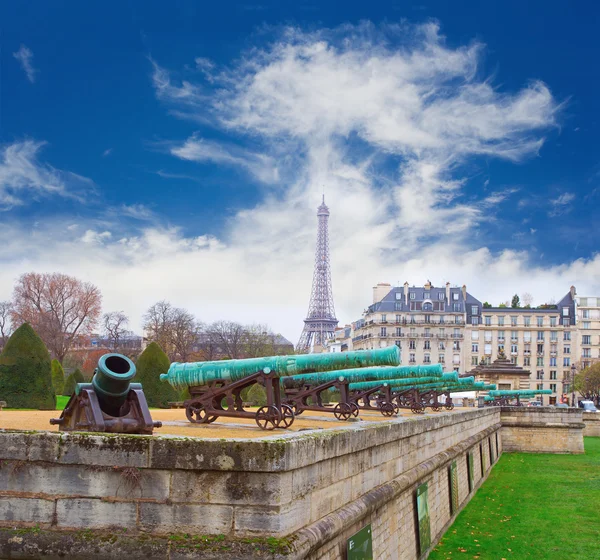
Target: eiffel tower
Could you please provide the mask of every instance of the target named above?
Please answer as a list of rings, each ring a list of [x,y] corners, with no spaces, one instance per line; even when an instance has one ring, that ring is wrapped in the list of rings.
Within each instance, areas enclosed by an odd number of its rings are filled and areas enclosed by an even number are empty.
[[[331,274],[329,258],[329,239],[328,230],[329,210],[325,203],[323,194],[322,204],[318,207],[318,231],[313,282],[307,317],[304,321],[305,325],[296,349],[300,353],[307,353],[317,346],[324,346],[325,342],[333,337],[338,321],[335,316],[331,280]]]

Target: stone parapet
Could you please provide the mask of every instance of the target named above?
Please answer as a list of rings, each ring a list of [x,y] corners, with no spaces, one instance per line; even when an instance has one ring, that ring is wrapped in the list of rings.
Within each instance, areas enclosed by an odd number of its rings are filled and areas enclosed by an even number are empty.
[[[584,453],[583,438],[583,430],[585,426],[582,417],[583,413],[580,409],[572,408],[538,407],[501,407],[502,437],[504,451],[511,452],[556,453]]]
[[[582,416],[585,427],[583,431],[583,436],[587,436],[600,437],[600,413],[589,412],[583,412]]]

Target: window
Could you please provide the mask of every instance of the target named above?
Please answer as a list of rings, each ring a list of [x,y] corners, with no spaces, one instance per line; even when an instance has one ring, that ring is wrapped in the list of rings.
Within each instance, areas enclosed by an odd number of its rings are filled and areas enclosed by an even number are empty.
[[[542,370],[538,370],[536,373],[536,379],[541,380],[545,379],[544,378],[544,371]]]
[[[524,342],[527,343],[531,342],[531,332],[524,332],[523,334]]]
[[[582,349],[582,357],[585,358],[590,358],[592,357],[591,350],[590,348],[584,348],[586,349]]]
[[[424,349],[429,350],[431,349],[430,342],[430,340],[425,340],[424,343]]]
[[[563,340],[566,341],[570,341],[571,339],[571,333],[568,331],[567,331],[563,333]]]
[[[398,345],[398,348],[401,348],[401,342],[400,340],[396,340],[395,343],[397,347]]]
[[[409,298],[412,300],[413,300],[417,297],[416,296],[415,292],[410,292],[409,294]]]
[[[473,366],[477,366],[478,364],[478,357],[476,356],[472,356],[471,359],[471,365]]]
[[[487,355],[491,355],[492,351],[491,348],[491,344],[485,344],[484,347],[484,353]]]
[[[383,322],[387,322],[387,318],[386,314],[382,314],[381,317],[381,321]]]
[[[562,309],[562,313],[563,317],[568,317],[569,315],[569,308],[567,307],[563,307]]]
[[[550,380],[556,380],[557,378],[557,371],[555,370],[551,370],[550,373]]]
[[[504,352],[505,346],[504,348],[504,344],[499,344],[498,346],[498,350],[499,354],[500,352]]]
[[[426,323],[431,323],[432,321],[431,316],[432,318],[432,316],[428,314],[427,313],[424,317]]]
[[[511,356],[511,364],[516,365],[517,363],[517,357],[515,356]]]
[[[499,316],[498,319],[498,326],[504,326],[504,318],[503,316]]]
[[[442,300],[442,302],[445,298],[445,294],[443,292],[439,292],[441,293],[438,293],[438,300]]]
[[[498,340],[500,341],[504,341],[505,339],[505,331],[503,330],[499,330],[498,333]]]
[[[430,292],[424,292],[424,299],[430,299]]]
[[[590,345],[591,343],[591,335],[582,335],[582,344],[586,345]]]
[[[511,326],[517,326],[517,316],[511,316]]]
[[[471,338],[473,341],[478,340],[479,340],[479,331],[472,331],[471,334]]]
[[[557,389],[557,384],[550,384],[550,390],[554,393],[556,393]]]
[[[558,341],[558,334],[556,331],[552,331],[550,334],[550,339],[553,343],[554,342]]]
[[[453,350],[460,350],[460,342],[458,341],[454,341],[453,344]]]
[[[478,353],[479,350],[478,343],[473,343],[472,346],[472,352],[474,353]]]
[[[537,331],[537,340],[544,340],[544,331]]]
[[[409,363],[413,363],[413,365],[416,361],[415,359],[415,355],[414,353],[410,353],[409,356]]]
[[[456,316],[455,317],[455,323],[458,324],[462,323],[462,317],[458,315]],[[459,303],[458,305],[460,305]]]
[[[417,336],[416,333],[415,327],[410,327],[410,337],[415,337]]]
[[[590,310],[586,309],[582,310],[582,317],[585,319],[589,319],[590,317]]]
[[[542,344],[537,344],[537,352],[538,354],[542,354],[544,351],[544,345]]]
[[[518,352],[518,346],[516,345],[511,345],[511,354],[517,354]]]
[[[426,311],[432,311],[433,309],[433,305],[431,302],[427,302],[423,304],[423,310]]]
[[[461,304],[459,303],[454,303],[453,306],[453,311],[456,312],[460,312],[461,310]]]
[[[563,347],[563,353],[566,354],[570,354],[570,346],[567,346],[567,345]]]
[[[543,390],[543,385],[542,383],[538,383],[537,385],[537,389],[539,390]]]
[[[454,354],[453,357],[453,364],[459,364],[460,362],[460,355],[458,354]]]
[[[410,340],[409,343],[409,349],[411,350],[415,350],[416,348],[416,341],[414,340]]]
[[[514,342],[518,342],[518,332],[516,331],[511,331],[511,341]]]
[[[524,317],[524,326],[526,327],[530,327],[531,325],[531,318],[529,317]]]
[[[550,326],[552,327],[556,327],[557,325],[557,317],[550,317]]]
[[[402,309],[402,303],[398,302],[395,302],[394,305],[394,310],[397,311],[401,311]]]
[[[398,337],[402,336],[401,327],[396,327],[396,336]]]
[[[440,341],[438,345],[439,350],[445,350],[445,343],[444,341]]]
[[[485,331],[484,334],[485,341],[487,342],[492,340],[492,332],[490,331]]]
[[[387,328],[385,327],[381,327],[381,329],[380,336],[384,337],[387,336]]]
[[[487,326],[491,326],[491,316],[485,316],[485,325]]]
[[[556,367],[557,365],[557,359],[556,357],[552,357],[551,356],[549,365],[552,367]]]
[[[472,317],[471,321],[473,326],[477,326],[479,321],[479,318],[477,317]]]
[[[587,321],[584,321],[583,324],[583,329],[587,329],[586,330],[591,328],[591,322]]]
[[[471,314],[473,315],[477,315],[478,313],[478,305],[477,307],[476,305],[471,307]]]
[[[445,358],[444,354],[440,354],[438,358],[438,363],[443,364],[445,363]]]
[[[425,355],[424,353],[424,363],[429,364],[427,363],[431,363],[431,361],[430,354],[426,353]]]
[[[544,366],[544,362],[543,357],[537,357],[537,361],[536,364],[538,367],[542,367]]]
[[[459,299],[459,295],[458,293],[454,293],[452,294],[453,298],[451,298],[455,301],[458,301]]]
[[[563,360],[563,367],[567,367],[570,366],[570,357],[564,357]]]
[[[453,338],[460,338],[461,336],[460,329],[458,328],[454,328],[453,331]]]
[[[441,337],[445,337],[445,328],[439,328],[439,336]]]
[[[544,318],[538,316],[537,319],[537,325],[538,327],[542,327],[544,323]]]
[[[402,293],[398,291],[398,292],[395,293],[395,299],[397,300],[401,300],[402,298]]]
[[[570,319],[568,318],[563,318],[563,326],[570,326]]]
[[[530,362],[530,357],[526,357],[525,356],[523,365],[525,366],[529,366],[531,365]]]

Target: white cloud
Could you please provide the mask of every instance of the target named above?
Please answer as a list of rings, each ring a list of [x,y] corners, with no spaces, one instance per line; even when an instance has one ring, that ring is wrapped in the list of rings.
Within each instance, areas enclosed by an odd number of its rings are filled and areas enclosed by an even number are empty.
[[[13,57],[19,61],[28,79],[31,83],[35,83],[35,76],[38,70],[34,68],[32,62],[33,56],[33,52],[29,48],[22,44],[17,52],[13,52]]]
[[[555,126],[558,105],[546,85],[534,82],[517,91],[502,91],[482,76],[479,64],[483,46],[476,43],[457,48],[446,45],[436,25],[376,27],[366,24],[310,33],[288,28],[267,49],[244,52],[240,63],[225,69],[211,68],[214,84],[177,80],[155,63],[152,77],[157,96],[176,114],[219,127],[232,140],[218,144],[195,135],[172,148],[172,154],[184,160],[239,166],[255,176],[277,170],[282,188],[265,190],[263,201],[234,215],[218,238],[205,235],[193,237],[157,222],[133,234],[108,226],[83,226],[91,231],[75,238],[62,227],[43,226],[31,232],[0,231],[14,240],[10,248],[0,247],[0,300],[10,295],[13,279],[26,270],[61,270],[97,283],[104,293],[106,309],[126,309],[137,329],[146,307],[162,298],[189,309],[205,322],[221,318],[268,323],[295,342],[301,330],[311,288],[316,234],[316,210],[324,190],[331,211],[330,236],[333,288],[339,320],[355,320],[370,301],[371,287],[379,281],[421,284],[429,277],[435,284],[466,284],[471,293],[483,300],[500,302],[527,290],[539,300],[561,297],[573,283],[583,293],[600,291],[600,255],[555,266],[534,264],[528,253],[506,249],[493,252],[475,240],[480,221],[492,219],[512,189],[466,197],[467,171],[482,156],[520,162],[540,152],[546,131]]]
[[[88,179],[72,173],[58,170],[37,160],[38,153],[45,143],[31,140],[16,142],[3,148],[0,153],[0,211],[27,203],[42,196],[48,196],[55,195],[81,199],[81,188],[89,190],[93,188],[93,183]]]
[[[548,217],[555,217],[561,215],[570,211],[570,206],[571,202],[575,199],[575,193],[565,192],[560,195],[556,198],[549,201],[551,207],[548,213]]]
[[[102,155],[104,156],[102,157],[106,157],[111,154],[113,150],[112,148],[109,148],[105,150]]]

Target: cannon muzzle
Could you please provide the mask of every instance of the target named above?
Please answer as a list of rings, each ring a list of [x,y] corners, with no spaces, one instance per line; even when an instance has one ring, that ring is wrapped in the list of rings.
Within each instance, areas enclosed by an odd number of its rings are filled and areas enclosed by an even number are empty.
[[[92,379],[92,385],[96,393],[101,409],[108,414],[115,417],[120,415],[120,409],[126,400],[131,387],[131,380],[136,376],[136,369],[134,364],[128,357],[118,354],[105,354],[99,359],[98,366]]]

